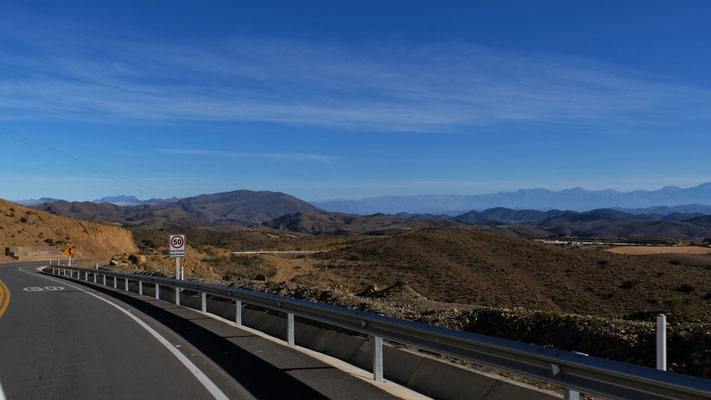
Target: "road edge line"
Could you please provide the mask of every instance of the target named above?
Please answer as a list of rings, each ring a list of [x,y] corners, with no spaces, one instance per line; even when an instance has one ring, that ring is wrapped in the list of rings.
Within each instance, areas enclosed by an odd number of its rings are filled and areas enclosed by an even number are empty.
[[[166,339],[142,320],[120,306],[104,298],[83,289],[77,286],[44,274],[39,274],[56,282],[63,283],[73,288],[83,292],[107,303],[120,311],[132,319],[149,333],[173,354],[199,381],[212,396],[218,400],[230,400],[217,386],[212,380],[208,377],[182,353],[178,350]],[[23,270],[22,267],[17,268],[24,273],[32,274]],[[1,396],[0,400],[5,400]]]

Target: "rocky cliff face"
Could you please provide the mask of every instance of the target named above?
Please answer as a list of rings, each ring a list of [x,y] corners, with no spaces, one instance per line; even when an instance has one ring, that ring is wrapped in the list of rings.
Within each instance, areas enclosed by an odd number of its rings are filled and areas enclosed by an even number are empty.
[[[0,248],[19,246],[40,246],[55,247],[62,250],[68,246],[74,246],[77,250],[76,258],[107,258],[119,253],[134,253],[138,251],[130,231],[116,227],[103,225],[96,223],[62,217],[33,209],[0,199]]]

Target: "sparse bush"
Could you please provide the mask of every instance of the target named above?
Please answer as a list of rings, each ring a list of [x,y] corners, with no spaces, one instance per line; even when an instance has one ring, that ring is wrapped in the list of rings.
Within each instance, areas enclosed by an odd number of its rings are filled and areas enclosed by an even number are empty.
[[[50,246],[54,246],[54,244],[55,244],[53,239],[49,238],[45,239],[44,242],[48,244]]]
[[[711,300],[711,291],[707,292],[703,297],[703,299],[707,300]]]
[[[152,263],[148,262],[140,262],[142,263],[138,263],[137,266],[145,270],[146,272],[151,273],[155,272],[157,270],[155,266]]]
[[[602,267],[605,267],[610,263],[606,260],[600,260],[596,262],[598,263],[597,264]]]
[[[684,293],[691,293],[694,289],[693,285],[686,283],[683,284],[676,288],[676,290]]]
[[[672,309],[676,309],[681,306],[684,302],[683,298],[679,296],[670,296],[663,299],[662,302],[664,305]]]
[[[671,260],[670,259],[669,264],[674,265],[679,265],[682,263],[678,260]]]
[[[22,223],[25,223],[29,220],[25,217],[21,217],[19,221]]]
[[[623,282],[622,282],[619,287],[623,289],[631,289],[635,287],[639,284],[639,281],[637,280],[627,280]]]

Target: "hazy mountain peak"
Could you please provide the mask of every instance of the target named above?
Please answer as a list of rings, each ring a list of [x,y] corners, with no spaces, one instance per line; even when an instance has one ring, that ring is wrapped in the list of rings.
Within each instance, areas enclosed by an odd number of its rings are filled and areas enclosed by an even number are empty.
[[[13,201],[16,203],[22,205],[31,207],[42,204],[47,203],[52,203],[60,201],[62,201],[61,199],[46,197],[42,197],[38,199],[30,199]]]
[[[394,214],[401,212],[411,213],[450,214],[468,210],[483,210],[495,207],[504,207],[512,209],[523,209],[542,210],[559,209],[581,211],[615,207],[630,209],[663,206],[678,206],[692,204],[711,204],[711,181],[691,188],[681,188],[674,186],[668,186],[655,191],[641,190],[622,192],[611,189],[592,191],[578,187],[557,191],[551,191],[547,189],[519,189],[515,191],[476,195],[398,196],[374,197],[358,200],[313,202],[314,205],[324,210],[360,214],[371,214],[379,212]]]

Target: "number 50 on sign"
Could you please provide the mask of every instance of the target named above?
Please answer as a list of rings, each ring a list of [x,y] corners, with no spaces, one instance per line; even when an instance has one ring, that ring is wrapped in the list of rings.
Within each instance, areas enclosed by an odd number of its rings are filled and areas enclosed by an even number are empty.
[[[170,235],[170,241],[169,245],[170,251],[170,256],[174,258],[181,257],[185,257],[185,234],[177,234],[175,235]]]

